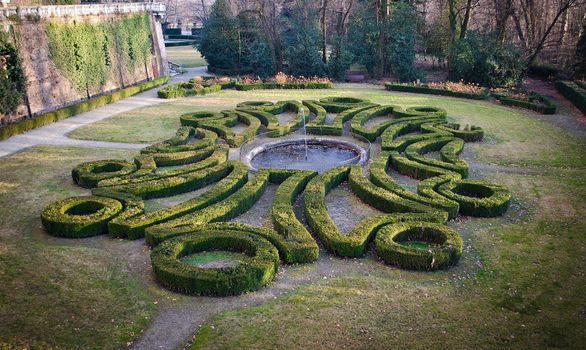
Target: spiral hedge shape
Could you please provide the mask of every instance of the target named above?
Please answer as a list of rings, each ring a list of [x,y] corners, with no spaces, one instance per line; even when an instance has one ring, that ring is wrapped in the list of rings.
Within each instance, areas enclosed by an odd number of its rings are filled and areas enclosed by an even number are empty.
[[[73,197],[58,201],[46,207],[41,214],[42,223],[46,230],[53,235],[62,237],[77,238],[88,237],[98,235],[107,232],[107,222],[122,211],[122,205],[119,201],[110,198],[91,196],[84,197]]]
[[[462,251],[462,241],[459,235],[455,230],[443,225],[431,223],[418,222],[414,222],[393,224],[383,227],[377,235],[375,240],[377,255],[387,264],[407,269],[420,270],[435,270],[445,268],[456,264],[460,258]],[[417,247],[405,245],[410,242],[422,243],[423,247]]]
[[[373,241],[378,255],[385,263],[402,268],[428,270],[443,268],[456,264],[461,253],[461,241],[457,233],[443,224],[459,215],[494,216],[505,212],[511,200],[511,193],[501,186],[480,180],[468,180],[468,164],[459,156],[466,142],[480,142],[485,132],[479,126],[463,126],[446,122],[447,114],[445,110],[429,106],[402,108],[398,106],[373,104],[367,100],[350,97],[327,97],[317,100],[268,102],[254,101],[240,103],[232,111],[188,113],[180,117],[181,125],[174,137],[144,148],[133,162],[122,160],[106,160],[83,163],[73,169],[72,178],[79,186],[91,188],[92,196],[65,199],[48,205],[40,215],[48,233],[65,237],[85,237],[108,232],[114,238],[143,239],[153,248],[151,258],[157,281],[167,288],[184,293],[208,295],[231,295],[257,289],[270,282],[278,269],[279,259],[287,264],[314,262],[319,256],[318,240],[331,253],[341,257],[362,257]],[[353,133],[381,143],[381,152],[370,162],[367,177],[360,166],[340,166],[319,174],[309,170],[261,169],[252,176],[244,163],[228,159],[229,150],[265,131],[271,138],[285,135],[301,127],[305,118],[307,133],[323,135],[342,135],[346,124]],[[365,203],[385,213],[364,219],[345,235],[340,232],[328,213],[325,199],[328,192],[345,182],[352,192]],[[184,255],[211,250],[240,251],[246,255],[237,266],[214,269],[198,268],[179,261]],[[262,228],[227,222],[252,208],[270,184],[278,186],[270,211],[272,228]],[[184,202],[154,212],[144,213],[144,201],[198,190],[206,187],[207,191]],[[389,169],[420,180],[416,193],[403,188],[388,173]],[[296,115],[287,123],[280,124],[276,115],[290,110]],[[237,123],[246,124],[245,130],[236,134],[232,128]],[[377,117],[380,123],[367,127],[367,121]],[[328,113],[336,113],[335,118],[328,124]],[[302,215],[294,206],[302,202]],[[301,214],[307,221],[307,227],[300,219]]]
[[[279,255],[277,250],[270,242],[258,235],[252,233],[227,230],[220,230],[202,229],[165,242],[151,251],[151,259],[154,273],[157,281],[170,289],[189,294],[224,296],[237,294],[258,289],[271,281],[278,270],[279,262]],[[188,265],[180,261],[179,258],[190,254],[212,250],[223,250],[244,253],[246,257],[234,267],[210,268],[202,268]]]

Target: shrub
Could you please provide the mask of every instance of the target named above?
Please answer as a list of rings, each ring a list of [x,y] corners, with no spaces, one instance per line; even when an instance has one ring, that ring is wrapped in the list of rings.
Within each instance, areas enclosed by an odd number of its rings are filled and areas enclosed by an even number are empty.
[[[107,222],[122,211],[122,205],[119,201],[109,198],[90,196],[88,197],[75,197],[69,198],[55,202],[45,207],[41,214],[41,220],[43,225],[48,232],[55,236],[74,238],[88,237],[102,234],[107,232]]]
[[[549,98],[545,96],[535,93],[530,94],[526,99],[520,99],[508,96],[501,94],[497,94],[493,93],[492,95],[504,105],[510,106],[514,106],[529,109],[544,114],[555,114],[557,110],[557,105]]]
[[[270,243],[258,235],[245,232],[222,230],[208,230],[204,227],[189,234],[166,242],[151,251],[151,260],[155,276],[158,282],[167,288],[183,293],[190,294],[220,296],[235,295],[258,289],[267,284],[273,279],[278,269],[279,257],[277,249]],[[181,262],[180,258],[191,254],[211,250],[224,250],[244,253],[245,255],[236,266],[219,268],[201,268]]]
[[[375,241],[377,254],[385,263],[402,268],[416,270],[433,270],[442,269],[456,264],[462,253],[462,240],[456,231],[441,224],[418,222],[393,224],[383,227],[377,235]]]
[[[158,97],[166,99],[181,97],[186,97],[190,96],[203,95],[216,92],[222,90],[222,86],[220,85],[200,86],[202,85],[181,82],[166,87],[159,90],[157,92]]]
[[[511,199],[511,195],[510,191],[503,187],[486,181],[478,180],[461,180],[444,183],[438,187],[438,193],[460,204],[460,212],[464,215],[484,217],[492,217],[501,215],[508,209]]]
[[[126,175],[136,170],[136,166],[129,162],[122,160],[102,160],[100,161],[95,161],[83,163],[75,167],[72,171],[72,177],[75,183],[82,187],[89,188],[96,187],[99,181],[110,178]]]
[[[556,86],[557,90],[584,113],[586,113],[586,90],[577,84],[573,82],[567,81],[557,81]]]

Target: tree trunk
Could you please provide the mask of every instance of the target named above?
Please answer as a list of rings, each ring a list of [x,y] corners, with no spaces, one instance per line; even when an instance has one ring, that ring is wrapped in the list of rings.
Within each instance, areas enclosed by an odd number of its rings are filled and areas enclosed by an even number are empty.
[[[327,36],[327,27],[326,18],[328,2],[327,0],[322,0],[321,15],[322,37],[322,60],[325,65],[327,62]]]
[[[467,0],[464,17],[461,28],[460,36],[460,40],[464,39],[465,37],[469,22],[469,21],[471,14],[472,0]]]

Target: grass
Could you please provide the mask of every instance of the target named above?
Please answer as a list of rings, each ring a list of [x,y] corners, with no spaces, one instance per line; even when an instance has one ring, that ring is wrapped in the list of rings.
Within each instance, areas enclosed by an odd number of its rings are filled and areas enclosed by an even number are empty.
[[[166,47],[167,59],[175,63],[180,64],[187,68],[199,67],[207,65],[207,61],[203,58],[198,50],[191,46],[176,46],[172,47]]]
[[[237,347],[241,349],[274,348],[366,349],[413,348],[542,348],[551,347],[580,348],[586,340],[585,321],[583,315],[586,305],[583,295],[586,282],[581,261],[586,253],[584,230],[586,219],[579,214],[567,217],[552,215],[551,210],[571,210],[569,214],[583,212],[586,208],[586,171],[572,171],[542,176],[497,175],[514,189],[515,195],[527,208],[517,206],[503,219],[476,219],[471,222],[457,224],[468,248],[463,259],[469,259],[475,249],[481,258],[479,264],[469,277],[463,277],[457,268],[449,272],[427,273],[408,272],[389,268],[365,276],[357,270],[354,274],[309,284],[266,304],[222,313],[212,318],[199,332],[193,348],[220,349]],[[536,193],[527,184],[539,185]]]
[[[208,252],[201,252],[185,256],[181,258],[181,261],[187,264],[197,266],[204,266],[211,265],[215,263],[236,263],[243,259],[243,254],[239,253],[224,251],[210,251]]]
[[[46,204],[59,199],[89,193],[72,183],[70,172],[72,167],[81,162],[93,159],[129,157],[130,153],[126,151],[101,150],[97,153],[91,149],[36,147],[0,160],[0,216],[2,223],[0,230],[0,330],[0,348],[4,348],[4,344],[11,344],[16,348],[60,348],[67,347],[116,349],[133,340],[148,323],[154,311],[151,297],[135,276],[129,273],[127,263],[116,253],[131,248],[130,242],[110,240],[104,237],[80,241],[52,238],[40,228],[39,213]]]
[[[52,238],[40,228],[39,213],[44,206],[58,199],[90,193],[72,184],[70,172],[75,165],[88,160],[112,158],[130,159],[137,153],[119,150],[99,150],[65,147],[36,147],[0,160],[0,348],[123,348],[135,341],[156,315],[180,322],[195,313],[207,319],[192,343],[194,348],[215,349],[231,348],[254,349],[274,348],[375,349],[401,348],[581,348],[586,342],[586,300],[583,296],[586,284],[583,261],[586,254],[586,158],[584,142],[569,136],[561,129],[524,112],[489,103],[439,97],[391,93],[370,86],[340,85],[330,91],[225,91],[214,95],[190,98],[136,110],[78,129],[71,134],[79,138],[126,142],[155,142],[174,135],[180,114],[204,109],[223,110],[246,100],[317,99],[326,96],[358,96],[377,102],[406,106],[431,105],[447,109],[452,120],[484,127],[488,136],[484,143],[468,144],[477,162],[516,166],[499,173],[490,167],[478,175],[508,187],[513,193],[514,202],[504,218],[460,218],[448,223],[464,237],[464,252],[459,265],[449,270],[429,273],[407,271],[385,266],[370,255],[362,259],[336,259],[322,252],[318,263],[283,267],[275,283],[259,292],[221,300],[178,295],[159,287],[152,279],[147,250],[142,241],[114,240],[105,236],[79,240]],[[191,198],[194,193],[146,202],[150,211]],[[200,265],[228,259],[217,252],[193,255]],[[160,314],[155,311],[162,304],[168,305]],[[175,311],[176,319],[167,316]]]
[[[402,93],[393,93],[371,85],[338,84],[335,88],[327,91],[319,90],[284,91],[266,90],[247,92],[228,90],[212,95],[187,98],[155,106],[137,109],[75,130],[70,136],[76,138],[120,142],[153,142],[160,141],[172,136],[179,125],[179,116],[184,113],[205,110],[218,111],[234,107],[239,102],[249,100],[268,100],[273,101],[293,99],[317,99],[327,96],[352,96],[366,98],[377,103],[399,105],[405,107],[428,105],[440,107],[447,110],[451,119],[462,124],[482,126],[486,131],[486,141],[481,144],[471,144],[469,148],[487,163],[506,165],[562,167],[568,166],[579,167],[586,167],[586,152],[582,152],[586,144],[574,137],[570,136],[560,128],[530,116],[528,112],[512,109],[488,102]]]

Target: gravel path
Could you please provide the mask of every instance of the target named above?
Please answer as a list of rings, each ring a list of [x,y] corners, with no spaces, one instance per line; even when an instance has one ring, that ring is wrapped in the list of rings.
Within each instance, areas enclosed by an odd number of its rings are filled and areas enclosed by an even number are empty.
[[[121,113],[127,112],[137,108],[156,105],[171,101],[167,99],[159,99],[156,93],[159,88],[155,88],[133,96],[104,106],[88,112],[32,130],[22,134],[14,136],[6,140],[0,141],[0,158],[17,152],[27,148],[39,145],[53,145],[74,146],[94,148],[107,148],[140,149],[146,146],[143,144],[132,144],[111,142],[80,140],[71,139],[65,135],[82,126],[112,117]],[[185,73],[171,78],[169,84],[187,80],[196,75],[209,75],[206,67],[188,68]]]

